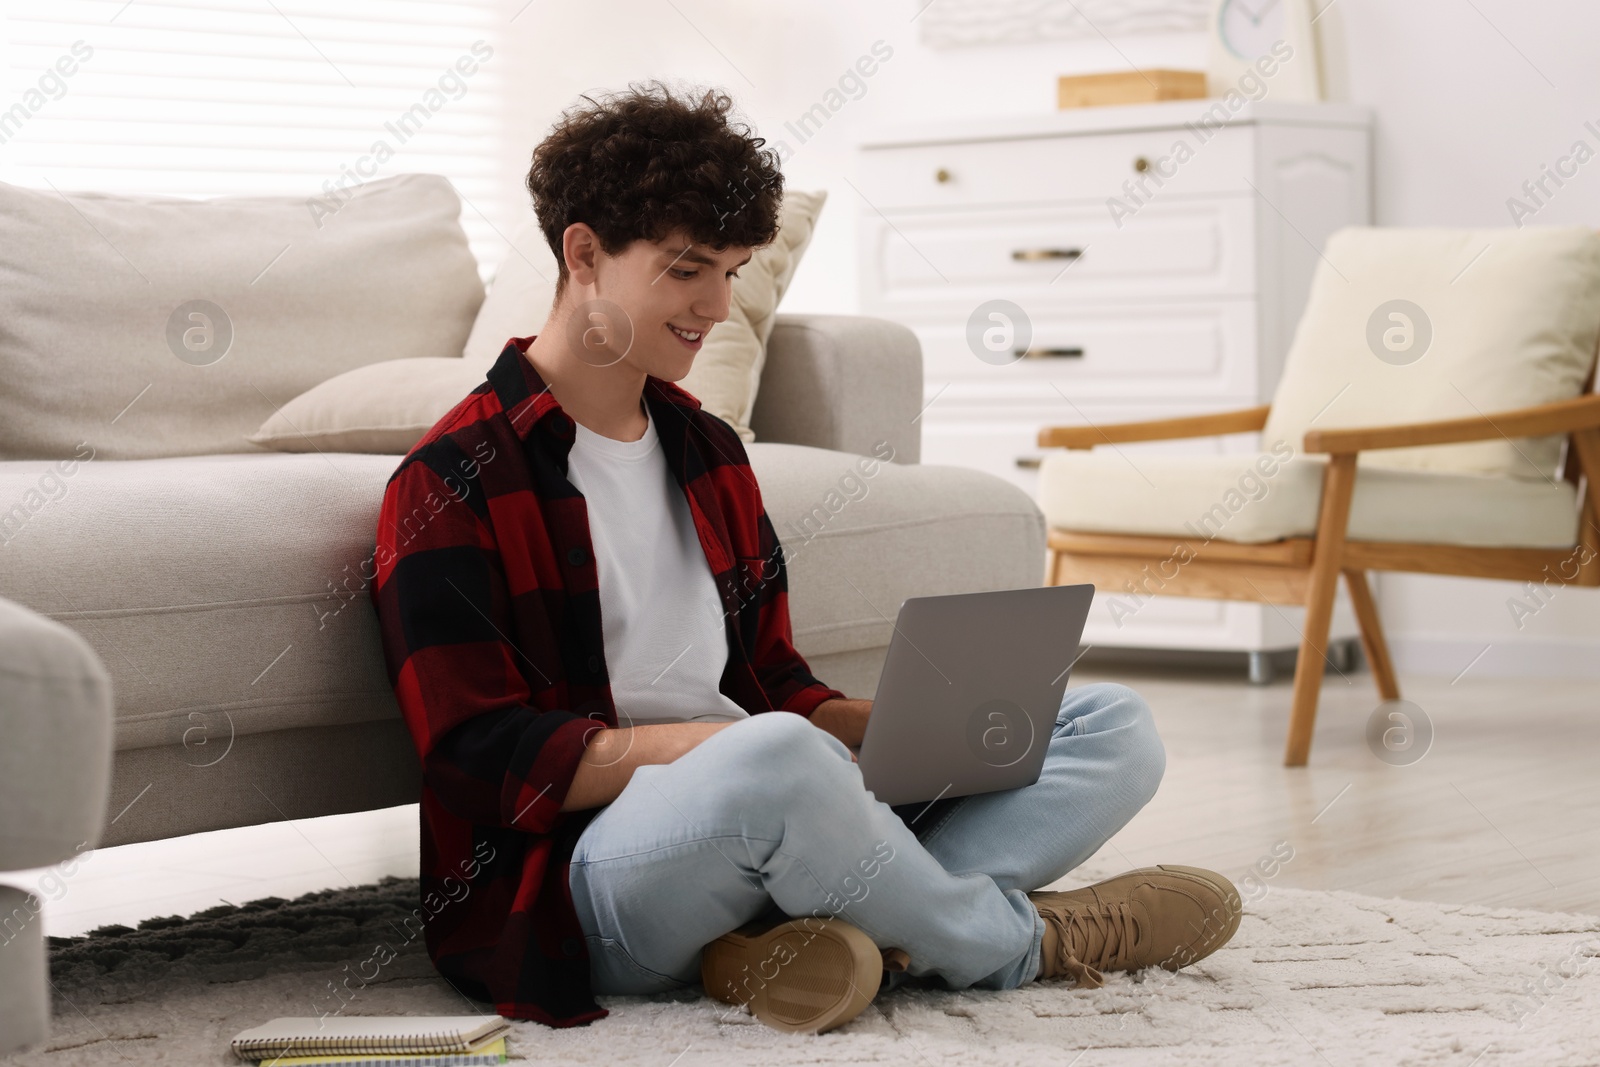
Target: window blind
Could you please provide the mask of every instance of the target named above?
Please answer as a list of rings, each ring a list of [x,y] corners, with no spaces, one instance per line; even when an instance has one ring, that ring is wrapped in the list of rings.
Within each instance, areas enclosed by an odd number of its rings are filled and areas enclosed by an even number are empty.
[[[492,0],[190,0],[2,0],[5,90],[0,99],[0,180],[31,187],[205,197],[224,195],[331,195],[360,182],[414,171],[448,176],[463,199],[462,222],[484,272],[502,257],[511,207],[493,175],[502,147],[505,67],[498,34],[506,21]]]

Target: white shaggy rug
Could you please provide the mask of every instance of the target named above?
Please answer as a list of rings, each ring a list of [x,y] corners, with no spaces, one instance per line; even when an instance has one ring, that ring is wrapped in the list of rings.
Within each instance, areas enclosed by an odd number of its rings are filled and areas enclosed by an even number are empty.
[[[1456,1065],[1600,1065],[1600,917],[1443,905],[1270,887],[1248,909],[1234,941],[1210,958],[1179,973],[1113,974],[1098,991],[1042,984],[1004,992],[903,988],[882,996],[853,1023],[822,1036],[785,1035],[703,997],[601,998],[611,1015],[587,1027],[558,1030],[518,1021],[509,1047],[514,1062],[679,1067],[701,1064],[1070,1065]],[[279,1015],[310,1015],[348,963],[354,968],[381,938],[398,948],[392,914],[415,894],[415,880],[389,880],[378,886],[212,910],[186,920],[168,919],[51,943],[56,993],[54,1032],[45,1045],[5,1060],[7,1067],[46,1067],[95,1062],[124,1065],[237,1064],[227,1047],[232,1033]],[[414,942],[350,1003],[346,1014],[459,1014],[483,1012],[436,977]],[[1082,869],[1073,878],[1086,882],[1115,872]]]

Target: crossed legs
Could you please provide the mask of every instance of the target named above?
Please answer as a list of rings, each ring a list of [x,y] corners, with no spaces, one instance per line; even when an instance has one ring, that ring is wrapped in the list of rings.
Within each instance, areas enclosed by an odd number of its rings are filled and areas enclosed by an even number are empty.
[[[951,987],[1013,988],[1036,977],[1045,924],[1026,894],[1061,877],[1088,858],[1153,796],[1165,767],[1164,751],[1145,702],[1123,685],[1097,684],[1066,691],[1051,735],[1040,780],[1026,788],[891,808],[869,794],[845,745],[795,714],[754,715],[715,735],[672,764],[638,768],[625,791],[588,825],[574,851],[569,887],[589,948],[595,994],[656,993],[697,984],[702,946],[754,919],[772,914],[835,916],[864,931],[879,948],[899,947],[910,956],[909,976],[935,976]]]

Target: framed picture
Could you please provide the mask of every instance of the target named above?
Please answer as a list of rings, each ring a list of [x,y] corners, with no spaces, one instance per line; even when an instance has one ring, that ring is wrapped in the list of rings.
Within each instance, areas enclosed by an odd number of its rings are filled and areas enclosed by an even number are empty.
[[[1097,38],[1142,33],[1203,31],[1207,28],[1209,0],[911,0],[923,43],[935,47],[1034,42],[1043,39]]]

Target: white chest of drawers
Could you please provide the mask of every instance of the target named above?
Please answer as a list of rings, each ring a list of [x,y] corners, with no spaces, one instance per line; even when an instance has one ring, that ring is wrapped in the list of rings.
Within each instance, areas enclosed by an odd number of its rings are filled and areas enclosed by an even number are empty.
[[[1036,492],[1037,431],[1045,425],[1106,423],[1231,409],[1269,402],[1326,237],[1341,226],[1370,223],[1370,111],[1347,104],[1279,105],[1267,99],[1229,113],[1220,100],[1174,102],[880,130],[859,151],[858,261],[862,312],[903,322],[920,335],[925,362],[922,462],[977,466]],[[1169,598],[1157,600],[1120,628],[1092,622],[1084,641],[1101,645],[1260,651],[1297,645],[1297,614],[1259,605]],[[1020,306],[1031,329],[1030,358],[986,363],[969,343],[969,318],[992,299]],[[1220,440],[1121,446],[1127,450],[1255,450],[1256,434]],[[1355,632],[1336,615],[1335,636]]]

